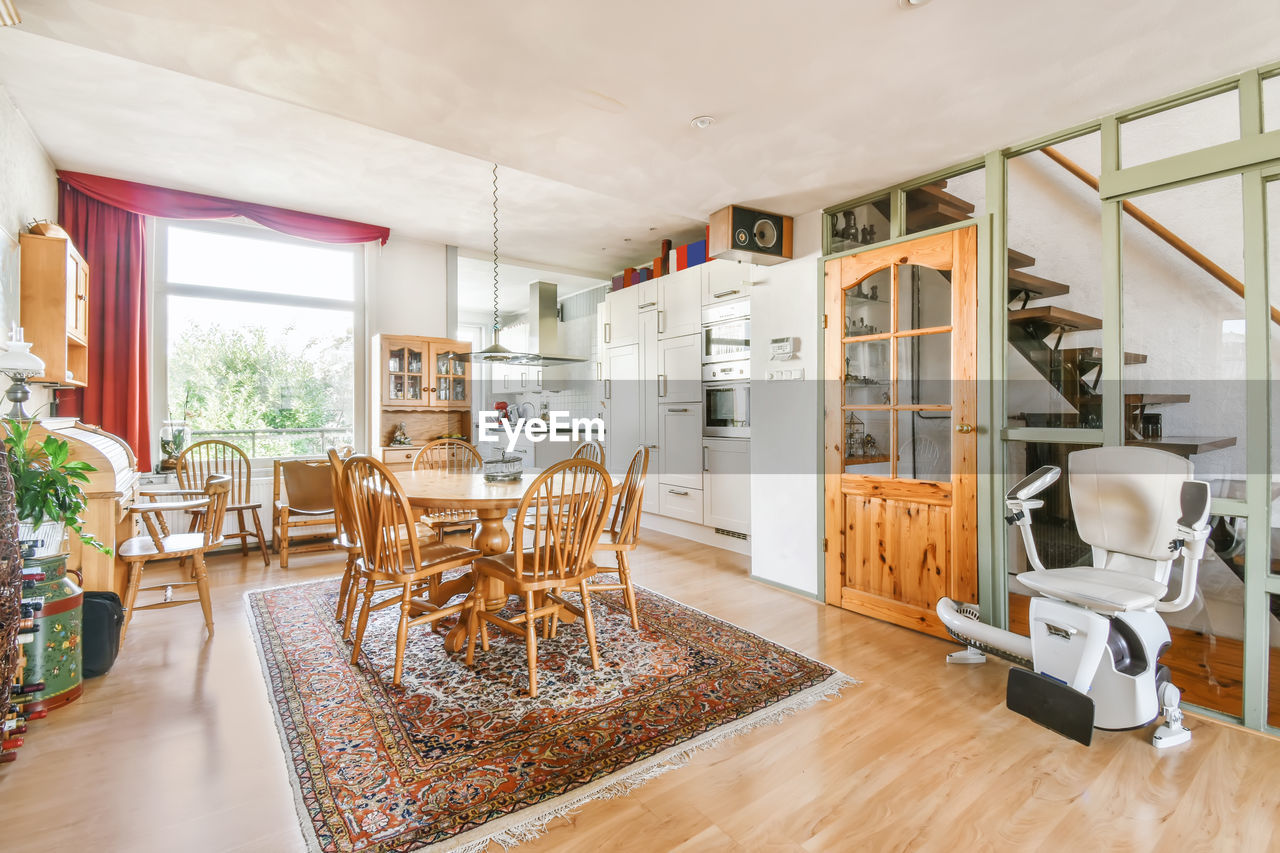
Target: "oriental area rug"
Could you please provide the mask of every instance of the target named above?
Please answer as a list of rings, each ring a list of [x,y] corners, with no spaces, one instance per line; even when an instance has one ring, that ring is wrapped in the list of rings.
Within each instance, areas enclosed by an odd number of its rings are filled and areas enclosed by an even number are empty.
[[[334,618],[338,581],[328,580],[247,593],[246,601],[294,790],[300,826],[311,851],[481,851],[493,842],[507,847],[537,837],[550,821],[592,800],[619,796],[687,760],[689,754],[753,727],[774,723],[857,682],[823,664],[656,593],[637,588],[642,630],[633,630],[620,593],[602,592],[592,596],[602,668],[592,671],[582,624],[561,624],[556,638],[538,641],[539,697],[528,698],[524,639],[490,628],[491,651],[476,650],[476,668],[466,668],[463,655],[445,653],[442,636],[422,626],[410,632],[402,689],[391,686],[398,607],[372,614],[358,667],[350,665],[351,649]]]

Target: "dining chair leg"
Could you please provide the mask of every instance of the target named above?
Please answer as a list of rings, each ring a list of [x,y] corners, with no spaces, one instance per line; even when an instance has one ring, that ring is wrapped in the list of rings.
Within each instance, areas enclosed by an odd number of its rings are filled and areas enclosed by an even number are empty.
[[[411,597],[411,584],[404,584],[400,609],[400,616],[397,631],[394,669],[393,678],[393,686],[397,688],[401,687],[404,658],[408,634],[408,624],[410,619]]]
[[[210,594],[208,584],[205,560],[202,553],[197,552],[193,557],[196,575],[196,585],[208,632],[212,635],[214,628],[214,624]]]
[[[476,636],[479,620],[477,607],[478,603],[477,596],[473,593],[469,598],[467,612],[467,649],[465,660],[466,666],[470,667],[474,666]]]
[[[142,564],[131,561],[128,565],[128,575],[124,605],[125,613],[125,619],[121,631],[120,641],[123,642],[132,618],[137,595],[142,573]]]
[[[336,605],[335,620],[340,623],[343,622],[344,615],[347,608],[347,600],[349,591],[352,583],[353,567],[352,561],[349,554],[340,583],[340,587]]]
[[[580,583],[580,591],[584,623],[593,670],[598,670],[600,665],[595,633],[594,619],[591,610],[588,586],[585,580]]]
[[[251,513],[260,550],[265,566],[270,566],[270,557],[263,531],[259,511],[256,507],[251,510]]]
[[[638,615],[637,601],[632,581],[627,551],[617,551],[617,558],[620,580],[624,587],[624,596],[631,618],[633,629],[639,630],[640,626]]]
[[[244,510],[237,510],[237,520],[242,556],[248,556],[248,539],[246,521],[244,514]]]
[[[535,623],[532,614],[535,608],[533,592],[529,591],[525,595],[526,615],[525,620],[528,670],[529,684],[529,692],[530,698],[537,698],[537,675],[536,671],[537,651],[537,640]]]
[[[353,571],[352,581],[347,593],[345,604],[346,611],[343,623],[343,641],[349,641],[352,636],[352,631],[355,621],[355,612],[359,597],[359,580]]]
[[[280,555],[280,566],[283,570],[288,568],[288,552],[290,540],[288,530],[288,508],[282,508],[280,512],[280,534],[278,546],[278,550]]]
[[[360,606],[360,612],[353,645],[351,664],[357,666],[361,647],[369,616],[369,610],[373,600],[375,582],[371,577],[366,583],[363,602]]]

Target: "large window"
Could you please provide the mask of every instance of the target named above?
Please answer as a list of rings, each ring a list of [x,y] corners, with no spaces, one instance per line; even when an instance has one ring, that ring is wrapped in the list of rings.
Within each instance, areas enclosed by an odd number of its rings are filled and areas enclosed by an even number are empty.
[[[361,247],[330,245],[292,238],[252,225],[161,220],[156,223],[157,251],[155,261],[156,397],[157,421],[182,431],[185,443],[214,437],[239,445],[253,458],[315,455],[334,444],[355,443],[360,389],[357,355],[362,349],[363,264]]]

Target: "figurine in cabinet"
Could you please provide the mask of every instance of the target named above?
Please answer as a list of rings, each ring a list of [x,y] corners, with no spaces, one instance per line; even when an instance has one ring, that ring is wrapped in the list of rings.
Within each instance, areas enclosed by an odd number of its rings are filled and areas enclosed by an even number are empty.
[[[412,442],[407,433],[406,423],[403,420],[396,425],[389,443],[392,446],[410,446]]]

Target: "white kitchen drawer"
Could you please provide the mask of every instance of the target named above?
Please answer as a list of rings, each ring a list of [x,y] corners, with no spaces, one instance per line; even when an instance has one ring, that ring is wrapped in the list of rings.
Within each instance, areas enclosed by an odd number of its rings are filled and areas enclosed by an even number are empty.
[[[659,514],[697,524],[703,523],[703,495],[701,490],[662,484],[655,484],[647,488],[658,488]]]

